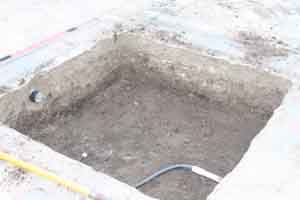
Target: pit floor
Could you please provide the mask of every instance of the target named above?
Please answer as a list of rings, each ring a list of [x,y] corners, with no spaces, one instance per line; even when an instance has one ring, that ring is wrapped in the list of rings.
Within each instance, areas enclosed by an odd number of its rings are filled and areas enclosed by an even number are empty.
[[[133,186],[144,177],[169,164],[184,163],[197,165],[222,176],[232,170],[247,149],[251,140],[265,124],[269,117],[253,112],[249,112],[249,108],[240,107],[237,109],[226,107],[203,96],[184,93],[158,84],[146,78],[123,78],[111,84],[108,88],[89,99],[85,100],[77,111],[66,115],[59,115],[50,124],[46,123],[41,126],[28,128],[22,130],[25,134],[50,146],[55,150],[72,158],[78,160]],[[215,183],[187,172],[177,171],[163,176],[147,185],[141,190],[145,193],[157,198],[175,200],[193,199],[204,200],[214,187]],[[81,156],[85,151],[88,155],[85,159]]]

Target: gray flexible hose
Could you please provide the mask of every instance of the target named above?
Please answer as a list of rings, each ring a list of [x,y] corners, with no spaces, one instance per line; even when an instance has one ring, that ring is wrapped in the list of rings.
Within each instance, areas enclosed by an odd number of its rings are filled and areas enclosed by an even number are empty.
[[[220,182],[222,178],[216,175],[201,168],[196,166],[185,164],[176,164],[164,168],[158,171],[147,177],[134,186],[137,188],[139,188],[150,182],[156,178],[168,172],[175,170],[185,170],[190,171],[200,176],[202,176],[212,180],[218,183]]]

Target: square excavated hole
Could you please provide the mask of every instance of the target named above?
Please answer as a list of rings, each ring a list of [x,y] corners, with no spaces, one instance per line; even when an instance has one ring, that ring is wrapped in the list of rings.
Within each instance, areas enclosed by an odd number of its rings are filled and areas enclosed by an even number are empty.
[[[195,50],[172,47],[165,44],[140,37],[127,35],[122,37],[115,43],[109,39],[101,41],[95,48],[51,71],[37,76],[25,87],[8,95],[0,101],[0,107],[6,114],[1,120],[27,135],[74,159],[78,160],[129,184],[133,185],[147,175],[168,164],[185,163],[197,165],[222,176],[232,170],[247,149],[251,140],[263,128],[289,87],[289,82],[281,78],[243,66],[233,65],[213,58],[202,56]],[[185,172],[177,171],[166,175],[146,185],[142,190],[147,194],[162,199],[193,199],[204,200],[215,185],[213,182]],[[28,97],[32,89],[37,89],[47,96],[47,101],[39,104],[30,102]],[[84,152],[89,156],[82,158]]]

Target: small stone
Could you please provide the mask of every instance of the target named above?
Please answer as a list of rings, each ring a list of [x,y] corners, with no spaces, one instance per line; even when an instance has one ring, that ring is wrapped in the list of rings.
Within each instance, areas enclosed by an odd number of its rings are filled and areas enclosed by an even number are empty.
[[[190,144],[191,142],[191,140],[187,138],[184,138],[183,143],[186,144]]]
[[[192,98],[196,96],[192,93],[190,93],[189,92],[188,97]]]
[[[45,101],[46,100],[46,96],[44,94],[37,90],[32,90],[29,96],[29,98],[32,102],[37,103],[41,103]]]
[[[18,82],[19,87],[20,86],[23,85],[26,81],[24,78],[21,78]]]
[[[131,87],[130,86],[126,86],[125,89],[126,91],[130,91],[131,89]]]
[[[81,156],[83,157],[81,158],[85,158],[89,155],[85,152],[84,153],[83,152]]]

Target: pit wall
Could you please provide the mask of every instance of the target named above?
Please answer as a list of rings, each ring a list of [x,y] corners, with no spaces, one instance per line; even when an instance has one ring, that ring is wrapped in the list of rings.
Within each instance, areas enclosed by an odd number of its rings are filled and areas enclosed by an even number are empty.
[[[52,120],[49,117],[61,112],[72,112],[73,104],[79,104],[90,96],[104,89],[120,76],[120,70],[126,70],[128,69],[143,73],[160,84],[164,84],[175,88],[181,91],[207,97],[231,107],[235,107],[238,104],[245,104],[251,108],[249,112],[254,110],[263,113],[272,113],[273,110],[280,105],[281,100],[291,85],[290,81],[275,75],[266,72],[253,69],[249,67],[235,64],[231,64],[225,61],[208,56],[204,56],[195,49],[188,49],[183,46],[174,46],[155,40],[155,37],[149,36],[145,37],[138,34],[124,34],[118,36],[117,41],[115,38],[102,40],[92,49],[81,55],[46,73],[41,73],[37,75],[27,84],[21,89],[8,93],[0,99],[0,119],[3,123],[13,127],[22,127],[22,123],[38,123],[30,120],[30,115],[38,115],[41,120]],[[37,104],[30,102],[28,97],[33,89],[39,90],[47,97],[47,101],[41,104]]]
[[[143,194],[134,188],[118,181],[100,172],[96,172],[91,168],[77,161],[75,161],[54,151],[42,144],[34,141],[18,132],[1,124],[0,128],[1,134],[1,138],[0,142],[1,150],[11,154],[22,160],[26,161],[56,174],[57,175],[64,178],[78,183],[83,186],[87,187],[92,191],[100,196],[104,200],[122,200],[126,199],[131,200],[154,200],[154,199]],[[83,200],[84,198],[78,194],[69,191],[62,187],[30,173],[26,173],[0,161],[0,170],[1,174],[0,179],[0,200],[16,200],[23,199],[38,200],[42,199],[47,200],[59,199],[74,200]]]
[[[270,199],[275,200],[295,200],[299,199],[300,175],[300,147],[299,149],[300,140],[299,133],[300,125],[299,121],[300,117],[300,93],[299,86],[294,86],[285,97],[280,107],[276,109],[274,114],[265,127],[253,140],[248,150],[243,157],[239,164],[235,167],[233,171],[226,176],[209,197],[208,200],[251,200],[255,199],[260,200]]]
[[[9,153],[20,159],[45,169],[67,179],[71,180],[89,188],[95,193],[98,193],[104,200],[108,199],[117,200],[125,199],[132,200],[149,200],[154,199],[143,194],[134,188],[99,172],[94,171],[92,168],[64,156],[54,151],[42,144],[36,142],[16,131],[5,126],[8,125],[13,127],[18,125],[24,117],[31,123],[40,123],[37,121],[33,122],[27,119],[28,115],[39,113],[42,120],[55,113],[58,113],[63,110],[68,112],[74,102],[79,103],[82,98],[86,98],[94,92],[103,89],[98,87],[100,85],[104,87],[116,78],[117,73],[112,73],[115,69],[121,65],[123,60],[120,51],[122,47],[114,43],[112,39],[103,40],[97,46],[86,53],[87,56],[82,55],[67,62],[63,65],[47,72],[36,74],[28,84],[26,83],[17,89],[3,94],[0,99],[1,120],[5,125],[0,125],[1,135],[0,147],[2,151]],[[7,200],[15,200],[24,198],[31,199],[84,199],[79,195],[71,192],[62,187],[29,173],[25,173],[15,168],[4,162],[0,162],[1,180],[0,198]],[[37,89],[43,92],[47,97],[47,101],[42,104],[35,104],[29,101],[29,95],[32,89]],[[78,64],[79,59],[82,64]]]

